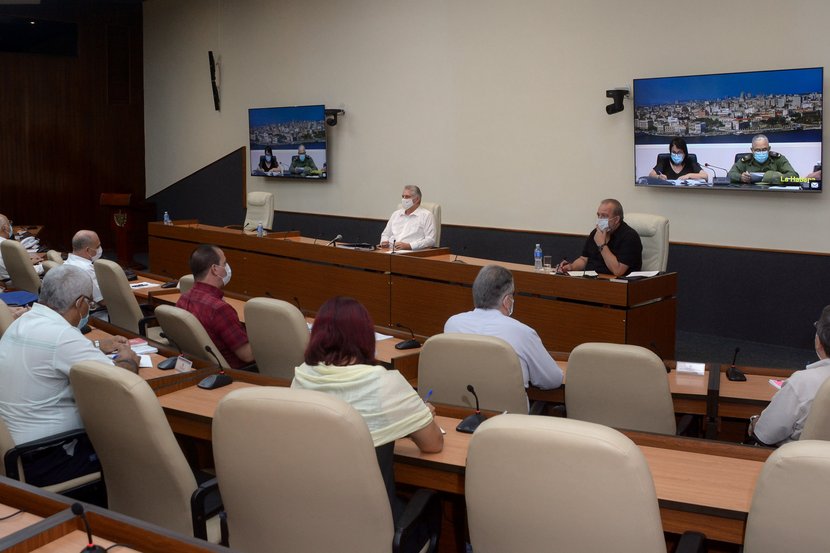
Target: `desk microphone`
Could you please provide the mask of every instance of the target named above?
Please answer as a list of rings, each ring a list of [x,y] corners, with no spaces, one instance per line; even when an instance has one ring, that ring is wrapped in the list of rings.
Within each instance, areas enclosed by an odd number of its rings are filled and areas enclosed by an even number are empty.
[[[169,357],[157,365],[160,370],[169,370],[175,368],[178,358],[178,357],[182,355],[182,350],[174,340],[168,335],[162,332],[160,335],[161,337],[166,339],[175,347],[178,352],[178,355],[173,357]]]
[[[733,381],[746,381],[747,379],[743,372],[736,368],[736,362],[737,356],[740,351],[740,347],[736,347],[734,352],[732,364],[728,369],[726,373],[728,380]]]
[[[457,431],[472,434],[486,418],[481,414],[480,409],[479,400],[473,386],[468,384],[466,388],[474,397],[476,402],[476,408],[475,413],[462,420],[456,428]]]
[[[414,333],[412,329],[399,323],[394,323],[394,326],[400,328],[404,329],[410,332],[411,336],[410,340],[403,341],[395,345],[395,349],[402,350],[411,349],[420,347],[421,345],[415,338]]]
[[[88,545],[83,549],[81,553],[106,553],[106,549],[100,546],[94,544],[92,535],[90,525],[86,516],[84,508],[81,503],[76,502],[71,505],[71,512],[81,518],[84,522],[88,538]]]
[[[455,263],[466,264],[466,262],[462,260],[458,259],[459,254],[456,254],[455,257],[452,262]],[[467,247],[466,245],[462,247],[462,251],[461,254],[464,255],[466,251]]]
[[[330,241],[325,245],[328,246],[332,246],[332,245],[336,247],[336,243],[338,240],[342,240],[343,237],[342,234],[339,234],[336,236]]]
[[[216,361],[219,370],[218,374],[211,375],[201,380],[197,385],[199,387],[203,389],[208,389],[210,390],[226,386],[232,383],[233,379],[229,375],[225,374],[224,370],[217,356],[209,345],[205,345],[205,349]]]

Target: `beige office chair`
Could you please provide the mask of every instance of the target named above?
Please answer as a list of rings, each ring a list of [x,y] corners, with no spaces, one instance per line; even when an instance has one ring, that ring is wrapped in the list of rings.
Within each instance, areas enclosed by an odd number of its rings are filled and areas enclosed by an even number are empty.
[[[259,372],[269,376],[291,380],[294,376],[294,369],[304,361],[304,353],[309,340],[309,329],[304,316],[294,305],[281,300],[260,297],[249,300],[245,303],[245,319],[248,336]]]
[[[11,310],[5,302],[0,301],[0,338],[4,334],[7,328],[11,325],[14,320],[14,317]]]
[[[827,513],[830,509],[830,496],[827,492],[830,487],[830,443],[824,441],[802,440],[785,444],[772,453],[766,461],[757,482],[747,520],[743,552],[748,553],[777,553],[788,551],[803,553],[824,553],[830,550],[830,534],[827,530]]]
[[[571,352],[568,363],[565,397],[568,418],[603,424],[611,427],[668,434],[676,434],[676,425],[672,399],[665,367],[661,359],[651,351],[639,346],[620,344],[598,343],[586,343],[578,346]]]
[[[110,323],[135,333],[141,333],[140,322],[145,317],[131,288],[123,270],[117,263],[99,258],[93,265],[100,290],[105,301]],[[162,328],[155,326],[146,328],[146,336],[152,340],[163,343],[168,342],[160,336]]]
[[[60,266],[60,264],[50,260],[46,260],[41,263],[41,264],[44,270],[44,276],[50,270],[56,267]]]
[[[109,509],[182,533],[218,543],[220,536],[218,516],[205,522],[203,515],[192,515],[191,498],[200,488],[178,444],[155,394],[145,380],[130,371],[97,362],[76,363],[69,372],[76,402],[88,434],[99,457],[105,478]]]
[[[830,378],[828,378],[820,387],[813,400],[801,434],[799,440],[826,440],[830,441]]]
[[[434,335],[426,341],[419,356],[418,375],[418,389],[425,393],[432,389],[431,401],[456,406],[475,408],[475,399],[466,389],[467,385],[473,385],[480,400],[482,409],[528,414],[528,401],[520,361],[512,347],[506,342],[496,337],[456,333]]]
[[[318,392],[276,387],[251,387],[232,391],[220,401],[213,418],[213,449],[217,472],[228,517],[230,547],[235,551],[250,553],[279,550],[288,551],[355,553],[398,551],[392,544],[399,530],[395,529],[389,501],[370,434],[362,417],[350,406],[338,398]],[[420,496],[438,499],[434,493],[420,490]],[[431,549],[437,546],[437,535]]]
[[[197,318],[191,313],[183,309],[169,305],[161,305],[156,307],[155,314],[162,330],[172,344],[183,352],[200,359],[215,363],[214,357],[207,352],[205,346],[209,346],[216,355],[222,368],[231,368],[228,363]]]
[[[14,240],[4,240],[0,246],[0,255],[2,258],[11,279],[11,284],[14,288],[38,294],[41,286],[41,280],[36,271],[27,252],[20,243]]]
[[[257,191],[247,193],[247,208],[245,220],[243,226],[244,230],[251,230],[255,229],[260,221],[265,229],[271,229],[273,225],[274,211],[274,197],[272,193]]]
[[[423,208],[431,212],[433,215],[435,227],[435,243],[433,247],[440,247],[441,229],[441,204],[430,202],[423,202],[419,205]],[[402,205],[399,203],[397,209],[402,209]]]
[[[83,429],[62,433],[56,436],[41,439],[25,444],[15,444],[3,419],[0,419],[0,459],[4,459],[0,466],[0,475],[24,482],[26,482],[22,459],[25,454],[36,450],[48,447],[59,447],[72,441],[77,437],[85,434]],[[86,475],[40,488],[55,493],[63,493],[68,492],[92,485],[100,484],[101,472],[95,472]]]
[[[470,442],[467,457],[465,490],[470,538],[474,553],[526,553],[544,551],[612,551],[618,553],[667,552],[654,484],[648,465],[640,449],[628,438],[615,430],[596,424],[560,418],[508,414],[490,418],[477,429]],[[701,533],[681,538],[681,546],[689,547],[687,540],[702,539]]]
[[[625,215],[624,221],[636,231],[640,237],[643,246],[642,257],[642,271],[666,271],[669,247],[669,220],[665,217],[657,215],[641,213],[630,213]]]
[[[187,293],[195,284],[195,280],[192,274],[182,275],[179,280],[177,286],[181,294]]]
[[[60,252],[53,250],[48,250],[46,253],[47,260],[54,262],[60,265],[64,263],[64,260]]]

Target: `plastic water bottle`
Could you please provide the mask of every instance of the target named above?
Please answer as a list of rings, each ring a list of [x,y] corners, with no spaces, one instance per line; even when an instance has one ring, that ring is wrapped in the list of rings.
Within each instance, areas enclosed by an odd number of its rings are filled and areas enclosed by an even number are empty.
[[[168,212],[169,211],[165,211],[163,215],[163,224],[166,225],[172,225],[172,221]]]
[[[543,271],[543,252],[540,246],[540,244],[536,244],[534,251],[534,269],[537,271]]]
[[[262,238],[264,236],[263,225],[263,224],[260,220],[257,225],[256,230],[256,234],[258,238]]]

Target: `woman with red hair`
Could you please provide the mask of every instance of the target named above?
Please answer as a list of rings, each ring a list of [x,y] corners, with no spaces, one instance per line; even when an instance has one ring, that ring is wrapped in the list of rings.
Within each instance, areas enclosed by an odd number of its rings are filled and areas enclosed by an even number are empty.
[[[376,364],[374,325],[365,307],[352,297],[334,297],[323,305],[315,318],[305,356],[305,363],[296,368],[291,387],[320,391],[334,395],[347,402],[362,415],[370,431],[375,448],[406,436],[410,436],[422,452],[437,452],[443,448],[443,436],[433,417],[434,407],[423,402],[415,391],[397,370],[389,370]]]

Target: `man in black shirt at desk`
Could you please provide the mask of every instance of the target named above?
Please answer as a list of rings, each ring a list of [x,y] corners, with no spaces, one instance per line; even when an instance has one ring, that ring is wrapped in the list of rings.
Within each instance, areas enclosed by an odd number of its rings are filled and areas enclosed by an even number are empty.
[[[564,272],[584,270],[617,276],[640,270],[642,263],[642,244],[638,233],[625,223],[622,205],[616,199],[604,199],[597,210],[597,224],[586,240],[581,257],[569,263],[564,259],[557,268],[557,272]]]

